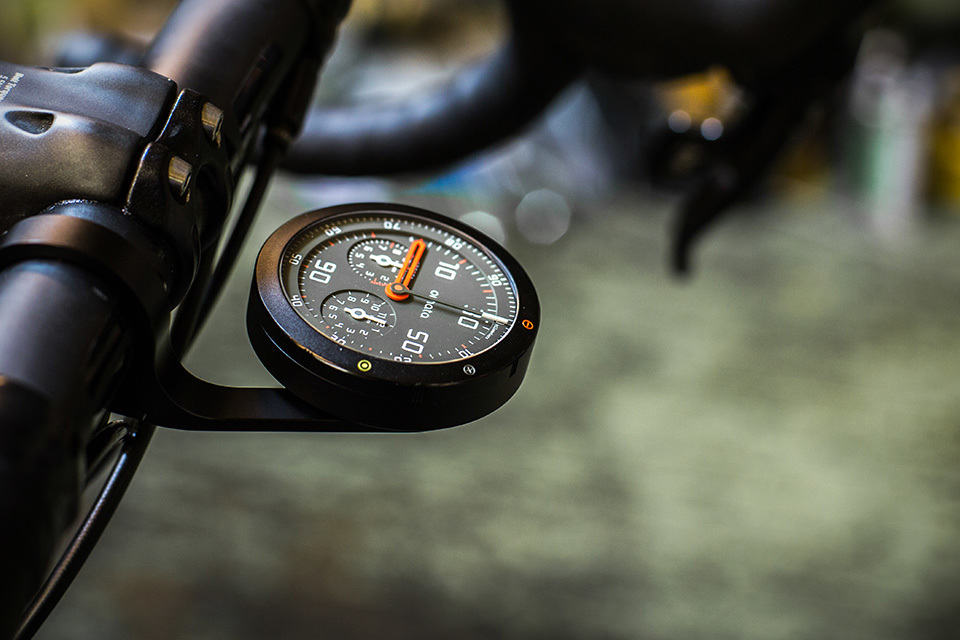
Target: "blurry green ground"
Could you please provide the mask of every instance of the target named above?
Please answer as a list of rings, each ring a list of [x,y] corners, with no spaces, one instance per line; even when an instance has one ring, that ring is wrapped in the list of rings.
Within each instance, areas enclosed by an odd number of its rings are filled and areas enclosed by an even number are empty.
[[[215,435],[161,431],[101,545],[39,638],[220,638],[917,638],[954,636],[960,626],[960,395],[959,227],[945,224],[925,230],[897,250],[873,244],[828,205],[782,206],[726,225],[706,243],[695,280],[677,284],[663,270],[668,206],[647,197],[628,196],[577,221],[562,242],[547,248],[510,243],[538,285],[544,310],[540,337],[527,380],[516,398],[495,415],[465,428],[419,436]],[[218,382],[269,382],[251,354],[242,325],[251,251],[196,352],[193,368]],[[296,211],[289,185],[275,190],[252,245]],[[404,198],[460,214],[456,203]]]

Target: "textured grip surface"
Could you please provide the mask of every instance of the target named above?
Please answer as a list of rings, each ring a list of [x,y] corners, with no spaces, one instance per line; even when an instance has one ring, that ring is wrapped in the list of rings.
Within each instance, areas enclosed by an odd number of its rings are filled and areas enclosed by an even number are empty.
[[[83,452],[96,418],[106,403],[122,369],[127,342],[117,308],[99,281],[75,266],[52,261],[19,262],[0,273],[0,575],[4,585],[0,593],[0,639],[10,636],[23,610],[43,580],[59,537],[75,516],[85,475]]]

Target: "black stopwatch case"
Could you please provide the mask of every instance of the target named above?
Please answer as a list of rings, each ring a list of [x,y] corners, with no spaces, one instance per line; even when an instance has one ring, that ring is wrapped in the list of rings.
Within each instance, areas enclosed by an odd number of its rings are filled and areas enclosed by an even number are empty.
[[[366,203],[332,207],[303,214],[282,225],[266,242],[258,257],[248,305],[247,329],[251,343],[262,363],[281,384],[307,403],[344,419],[383,429],[439,428],[461,424],[486,416],[506,402],[519,388],[530,358],[540,319],[539,301],[532,283],[517,261],[491,239],[464,224],[429,211],[405,205]],[[409,364],[371,357],[330,340],[307,323],[292,307],[282,286],[280,266],[288,243],[308,227],[359,214],[412,217],[452,229],[474,243],[503,269],[517,293],[518,316],[498,344],[469,357],[445,363]]]

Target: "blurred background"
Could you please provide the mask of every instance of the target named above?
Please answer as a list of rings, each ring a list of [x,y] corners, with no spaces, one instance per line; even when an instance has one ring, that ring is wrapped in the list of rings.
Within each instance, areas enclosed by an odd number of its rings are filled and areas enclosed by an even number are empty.
[[[541,122],[513,142],[441,172],[390,179],[278,178],[231,283],[188,363],[195,372],[217,382],[242,385],[272,384],[248,345],[242,318],[256,250],[276,226],[302,211],[344,202],[390,200],[432,208],[470,223],[503,242],[529,271],[541,296],[544,319],[528,377],[517,397],[492,416],[463,428],[420,436],[206,434],[160,431],[112,525],[39,638],[859,638],[939,638],[960,636],[960,321],[960,7],[948,0],[893,3],[866,36],[841,90],[796,132],[770,175],[701,243],[694,276],[680,280],[667,267],[672,220],[708,155],[743,111],[744,95],[720,67],[692,77],[629,83],[592,75],[565,93]],[[366,102],[419,91],[496,47],[504,31],[504,15],[497,1],[356,0],[318,94],[318,102]],[[91,45],[79,32],[107,32],[147,41],[174,5],[168,0],[3,0],[0,59],[47,65],[65,48]]]

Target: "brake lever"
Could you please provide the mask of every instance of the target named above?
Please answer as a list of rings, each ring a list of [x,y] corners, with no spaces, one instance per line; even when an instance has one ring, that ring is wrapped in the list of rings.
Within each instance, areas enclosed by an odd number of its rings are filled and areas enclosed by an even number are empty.
[[[804,117],[815,100],[815,96],[799,96],[792,94],[763,98],[754,105],[732,133],[728,141],[715,151],[714,159],[708,161],[700,182],[682,206],[673,230],[670,258],[672,270],[679,275],[687,275],[691,268],[691,258],[696,241],[738,201],[761,182],[782,150],[789,135]]]
[[[713,149],[712,159],[707,161],[701,181],[684,203],[673,228],[670,255],[670,265],[675,274],[684,275],[690,273],[692,253],[697,240],[729,210],[731,206],[751,191],[765,178],[789,139],[816,104],[830,97],[842,83],[855,59],[857,38],[850,40],[843,34],[832,38],[805,57],[809,58],[802,67],[792,69],[788,80],[755,82],[755,86],[764,87],[740,122],[734,126],[724,142]]]

